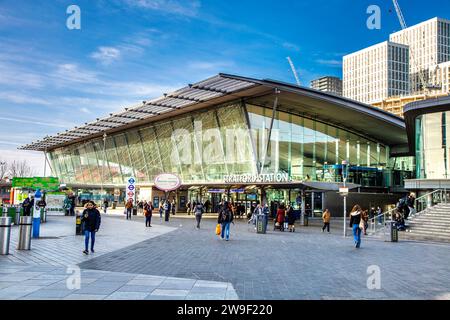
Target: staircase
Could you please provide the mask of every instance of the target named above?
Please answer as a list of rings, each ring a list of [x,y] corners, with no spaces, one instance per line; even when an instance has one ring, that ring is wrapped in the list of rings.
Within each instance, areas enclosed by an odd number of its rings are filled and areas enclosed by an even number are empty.
[[[439,204],[427,208],[408,220],[409,227],[407,232],[399,232],[400,239],[417,240],[427,240],[443,242],[450,242],[450,203],[437,203]]]

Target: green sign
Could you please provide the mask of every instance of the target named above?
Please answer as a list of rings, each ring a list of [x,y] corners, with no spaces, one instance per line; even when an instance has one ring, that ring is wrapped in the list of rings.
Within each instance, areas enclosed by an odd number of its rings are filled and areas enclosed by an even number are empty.
[[[35,190],[39,189],[45,191],[54,191],[58,190],[60,185],[58,177],[29,177],[25,178],[21,177],[14,177],[12,180],[12,187],[17,188],[26,188]]]

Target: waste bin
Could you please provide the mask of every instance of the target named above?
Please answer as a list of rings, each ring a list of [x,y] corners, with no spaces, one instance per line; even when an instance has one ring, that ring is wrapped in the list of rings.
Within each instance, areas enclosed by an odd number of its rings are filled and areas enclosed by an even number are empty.
[[[302,226],[308,226],[308,215],[306,214],[305,213]],[[301,219],[300,220],[301,222]]]
[[[20,206],[16,206],[16,213],[15,220],[12,222],[16,225],[19,225],[20,217],[24,215],[24,209],[23,207],[19,205]]]
[[[396,225],[397,224],[393,221],[386,221],[384,231],[385,241],[392,242],[398,242],[398,231]]]
[[[31,243],[32,221],[32,217],[30,216],[22,216],[21,218],[20,216],[19,227],[19,238],[17,250],[30,250],[31,248]]]
[[[133,215],[137,215],[137,207],[133,207],[133,211],[132,209]]]
[[[0,255],[8,255],[9,253],[10,237],[12,220],[11,217],[0,217]]]
[[[117,201],[114,201],[112,205],[112,209],[116,209],[117,207]]]
[[[83,235],[83,228],[82,220],[82,215],[78,210],[76,213],[76,235]]]
[[[267,225],[266,222],[267,216],[263,214],[258,214],[256,217],[256,223],[257,233],[261,233],[264,234],[266,233],[266,229]]]

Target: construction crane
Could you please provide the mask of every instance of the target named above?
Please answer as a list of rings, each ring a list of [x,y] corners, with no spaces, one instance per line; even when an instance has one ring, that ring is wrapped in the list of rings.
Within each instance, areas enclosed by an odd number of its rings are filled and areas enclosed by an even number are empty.
[[[290,57],[287,57],[287,59],[289,63],[295,78],[296,82],[298,86],[302,86],[301,85],[297,72],[293,63]]]
[[[411,61],[414,63],[419,76],[420,82],[424,91],[427,89],[431,90],[432,89],[440,89],[439,86],[431,84],[426,84],[422,73],[418,66],[417,60],[415,58],[414,53],[410,48],[409,53],[410,51]],[[403,30],[407,29],[407,26],[402,12],[397,0],[392,0],[399,20],[401,26]],[[410,43],[408,37],[407,33],[404,33],[405,37],[408,44]]]

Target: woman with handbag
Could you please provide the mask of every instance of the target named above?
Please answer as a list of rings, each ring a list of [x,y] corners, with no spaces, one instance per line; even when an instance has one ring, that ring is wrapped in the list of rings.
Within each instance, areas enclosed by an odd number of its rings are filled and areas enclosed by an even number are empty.
[[[356,248],[360,248],[361,240],[361,232],[364,228],[364,221],[362,218],[362,210],[360,206],[356,204],[350,213],[350,228],[352,228],[353,232],[355,246]]]

